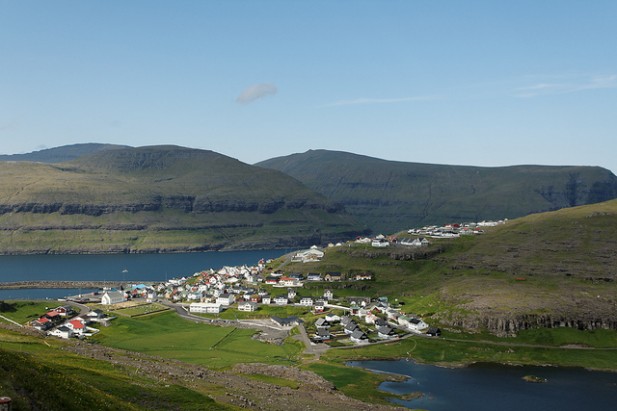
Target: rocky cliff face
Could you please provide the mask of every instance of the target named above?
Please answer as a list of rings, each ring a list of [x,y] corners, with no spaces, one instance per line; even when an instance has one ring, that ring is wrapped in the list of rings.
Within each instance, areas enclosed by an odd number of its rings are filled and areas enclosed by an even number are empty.
[[[590,313],[582,315],[534,314],[508,315],[474,315],[460,316],[448,319],[443,319],[445,324],[450,326],[464,329],[477,331],[486,330],[498,336],[513,336],[523,330],[538,328],[563,328],[563,327],[589,331],[601,329],[617,330],[617,320],[614,316],[610,317]]]
[[[98,216],[122,212],[134,213],[160,211],[166,209],[198,214],[224,212],[253,212],[265,214],[271,214],[280,210],[299,210],[305,208],[316,210],[323,210],[329,213],[335,213],[344,211],[343,206],[334,204],[314,203],[301,199],[289,201],[283,200],[265,200],[261,202],[240,199],[216,200],[200,199],[193,196],[156,196],[141,203],[107,204],[103,203],[99,204],[63,203],[62,202],[46,203],[31,202],[10,204],[0,204],[0,215],[15,213],[26,213],[45,214],[58,213],[64,215],[77,215]]]

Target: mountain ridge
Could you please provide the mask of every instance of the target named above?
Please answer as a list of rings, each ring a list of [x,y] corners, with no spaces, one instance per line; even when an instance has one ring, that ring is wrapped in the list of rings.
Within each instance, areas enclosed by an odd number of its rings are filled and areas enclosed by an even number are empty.
[[[0,162],[0,249],[5,253],[32,252],[142,252],[199,250],[230,248],[260,248],[302,246],[345,238],[363,231],[340,207],[308,189],[298,181],[280,172],[252,166],[213,151],[192,149],[175,146],[150,146],[141,148],[118,148],[98,151],[68,162],[50,164],[26,162]]]
[[[393,232],[405,226],[519,217],[527,214],[604,201],[617,197],[617,177],[609,170],[600,167],[523,165],[502,167],[487,167],[444,165],[383,160],[367,156],[338,151],[320,150],[310,150],[304,153],[297,153],[260,162],[255,165],[285,172],[335,202],[340,203],[353,215],[366,225],[375,231]]]

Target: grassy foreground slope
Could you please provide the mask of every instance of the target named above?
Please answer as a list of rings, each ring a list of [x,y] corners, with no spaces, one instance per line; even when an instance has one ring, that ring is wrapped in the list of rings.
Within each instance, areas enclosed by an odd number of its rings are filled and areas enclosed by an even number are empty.
[[[230,327],[217,327],[184,320],[171,312],[136,319],[118,318],[110,327],[104,328],[96,342],[46,338],[31,330],[4,324],[0,318],[0,395],[13,398],[13,410],[209,410],[256,409],[283,410],[295,409],[330,410],[334,409],[377,410],[391,410],[386,404],[386,396],[375,388],[386,378],[376,377],[365,371],[354,372],[366,385],[361,400],[378,402],[368,404],[344,395],[330,382],[312,373],[297,368],[300,342],[294,340],[281,345],[263,343],[250,338],[255,331]],[[7,302],[15,308],[3,313],[14,320],[28,315],[21,310],[33,303]]]
[[[111,362],[96,359],[94,354],[83,356],[70,352],[74,346],[57,340],[24,335],[0,328],[0,394],[13,399],[13,410],[165,410],[173,409],[200,410],[218,410],[235,409],[210,398],[218,389],[214,385],[199,389],[160,378],[156,375],[147,376],[139,371],[137,362],[131,366],[120,360],[124,354],[119,353],[117,361]]]
[[[200,250],[230,248],[262,248],[304,245],[347,237],[362,230],[357,223],[340,208],[283,173],[252,166],[214,152],[171,146],[106,149],[67,163],[49,164],[26,162],[0,162],[0,249],[2,253],[89,252],[143,252]]]
[[[444,240],[434,239],[427,249],[412,249],[398,246],[380,250],[360,245],[337,247],[328,250],[323,262],[286,266],[285,270],[311,272],[339,271],[346,273],[369,271],[375,274],[375,281],[320,285],[311,286],[319,289],[334,287],[335,295],[366,295],[374,297],[388,295],[406,303],[404,311],[424,316],[429,323],[457,329],[478,331],[487,330],[498,335],[511,335],[526,329],[549,327],[567,327],[586,330],[617,329],[617,200],[524,217],[492,229],[482,236]]]
[[[609,200],[617,197],[617,177],[608,170],[598,167],[517,166],[509,167],[479,167],[440,165],[390,161],[342,152],[322,150],[311,150],[304,153],[275,158],[256,164],[285,172],[331,200],[343,204],[349,212],[374,231],[392,232],[407,227],[454,222],[521,217],[528,214]]]

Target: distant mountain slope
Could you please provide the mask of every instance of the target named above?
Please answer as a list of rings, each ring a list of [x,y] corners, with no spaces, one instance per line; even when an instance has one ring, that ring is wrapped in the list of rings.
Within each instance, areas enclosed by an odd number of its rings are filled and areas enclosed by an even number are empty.
[[[127,146],[109,144],[89,143],[82,144],[75,144],[58,147],[22,154],[4,155],[0,155],[0,161],[27,161],[49,163],[56,163],[70,161],[80,157],[102,151],[119,148],[127,148]]]
[[[99,151],[71,162],[52,164],[21,162],[0,162],[0,251],[6,253],[41,252],[128,252],[202,250],[207,249],[284,247],[313,244],[344,238],[359,232],[360,228],[343,210],[283,173],[248,165],[215,152],[171,146],[154,146]]]
[[[351,214],[375,231],[393,232],[410,226],[489,219],[518,217],[532,213],[604,201],[617,197],[617,177],[608,170],[599,167],[549,166],[478,167],[425,164],[388,161],[349,153],[323,150],[311,150],[304,153],[270,159],[257,164],[262,167],[279,170],[297,179],[333,201],[341,203]]]

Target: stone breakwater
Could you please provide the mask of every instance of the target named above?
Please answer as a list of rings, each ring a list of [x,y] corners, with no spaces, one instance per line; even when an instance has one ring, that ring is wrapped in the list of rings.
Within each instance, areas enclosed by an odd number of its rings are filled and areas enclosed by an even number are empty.
[[[0,282],[0,289],[30,289],[39,288],[44,289],[65,288],[69,289],[90,288],[118,288],[126,284],[137,283],[144,283],[144,281],[85,281],[18,281],[16,282]]]

